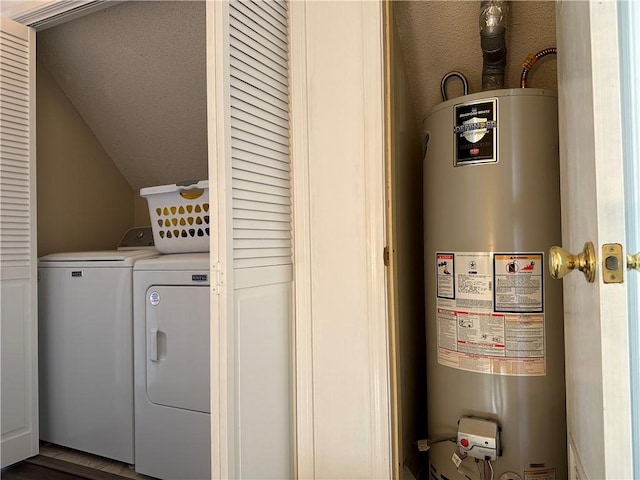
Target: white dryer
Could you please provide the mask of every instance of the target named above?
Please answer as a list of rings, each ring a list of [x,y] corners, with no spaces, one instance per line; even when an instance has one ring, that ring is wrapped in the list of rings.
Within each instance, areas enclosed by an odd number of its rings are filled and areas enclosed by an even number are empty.
[[[40,439],[131,464],[134,460],[133,350],[133,285],[132,270],[136,260],[159,255],[155,249],[146,249],[60,253],[48,255],[39,259],[39,385]]]
[[[134,314],[135,470],[139,473],[162,479],[211,479],[210,452],[210,354],[209,253],[167,254],[138,262],[134,268]]]

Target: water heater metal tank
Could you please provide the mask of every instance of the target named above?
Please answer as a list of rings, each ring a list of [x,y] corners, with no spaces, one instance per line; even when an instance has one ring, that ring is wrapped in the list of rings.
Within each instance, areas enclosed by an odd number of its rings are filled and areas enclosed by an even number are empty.
[[[428,421],[429,438],[439,440],[429,450],[430,478],[439,480],[468,478],[506,480],[561,480],[567,478],[563,318],[561,282],[551,279],[546,266],[548,247],[561,243],[557,103],[556,92],[534,89],[513,89],[484,92],[456,98],[436,106],[423,122],[427,140],[424,170]]]

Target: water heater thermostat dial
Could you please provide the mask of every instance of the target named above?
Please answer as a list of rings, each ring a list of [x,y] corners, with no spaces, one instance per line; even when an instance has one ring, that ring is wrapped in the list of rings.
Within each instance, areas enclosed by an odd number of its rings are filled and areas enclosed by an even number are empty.
[[[467,456],[484,460],[496,460],[499,455],[500,449],[499,438],[500,428],[496,422],[491,420],[473,417],[462,417],[458,422],[457,442],[459,451],[463,458]]]

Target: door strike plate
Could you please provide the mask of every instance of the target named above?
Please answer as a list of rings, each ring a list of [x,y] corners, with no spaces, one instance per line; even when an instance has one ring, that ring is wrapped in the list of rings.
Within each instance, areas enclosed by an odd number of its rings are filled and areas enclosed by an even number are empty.
[[[622,245],[614,243],[612,244],[603,244],[602,248],[603,278],[604,283],[623,283],[623,270],[625,266],[622,255]]]

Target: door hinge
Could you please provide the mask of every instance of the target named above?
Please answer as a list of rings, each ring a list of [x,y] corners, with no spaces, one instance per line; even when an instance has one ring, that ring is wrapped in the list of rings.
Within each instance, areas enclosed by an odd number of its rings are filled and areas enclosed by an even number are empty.
[[[212,284],[212,289],[215,294],[220,295],[221,293],[222,287],[224,283],[223,277],[223,273],[221,269],[221,264],[218,260],[214,267],[214,278]]]
[[[385,246],[383,252],[383,261],[385,266],[389,266],[390,264],[390,258],[389,247],[387,246]]]

